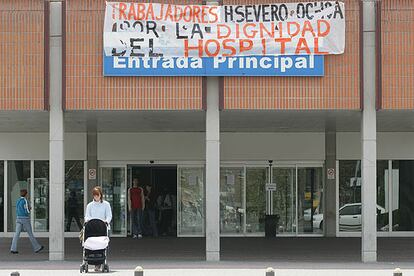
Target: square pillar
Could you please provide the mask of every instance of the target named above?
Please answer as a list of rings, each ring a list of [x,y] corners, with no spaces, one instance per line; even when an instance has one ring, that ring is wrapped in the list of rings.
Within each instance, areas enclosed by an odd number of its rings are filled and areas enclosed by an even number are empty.
[[[220,261],[220,209],[219,205],[220,197],[220,144],[219,91],[219,77],[207,77],[207,101],[206,124],[206,261]]]
[[[64,260],[64,215],[65,199],[64,195],[65,177],[64,132],[64,116],[62,108],[62,2],[49,2],[50,20],[50,51],[49,55],[50,69],[50,100],[49,155],[49,169],[50,173],[49,194],[49,215],[50,219],[49,228],[49,260],[55,260],[59,261]]]
[[[362,1],[363,13],[363,76],[363,105],[361,129],[362,150],[361,167],[362,182],[361,189],[362,211],[362,251],[361,253],[363,262],[377,262],[377,240],[376,217],[376,163],[377,159],[376,124],[376,32],[376,0],[366,0]]]

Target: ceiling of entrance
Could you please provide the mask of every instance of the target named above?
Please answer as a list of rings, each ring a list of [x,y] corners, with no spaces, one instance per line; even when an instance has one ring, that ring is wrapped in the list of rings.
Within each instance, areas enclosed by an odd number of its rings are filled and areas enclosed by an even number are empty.
[[[354,132],[360,131],[361,119],[361,112],[357,111],[221,111],[220,128],[222,132],[324,132],[328,127],[343,132]],[[96,128],[98,132],[162,132],[166,131],[185,132],[205,132],[205,111],[130,111],[108,112],[100,111],[98,112],[65,112],[65,132],[86,132],[88,128]],[[49,112],[0,112],[0,132],[49,132]],[[414,112],[404,111],[379,111],[377,115],[377,125],[378,131],[391,132],[404,131],[414,131]]]

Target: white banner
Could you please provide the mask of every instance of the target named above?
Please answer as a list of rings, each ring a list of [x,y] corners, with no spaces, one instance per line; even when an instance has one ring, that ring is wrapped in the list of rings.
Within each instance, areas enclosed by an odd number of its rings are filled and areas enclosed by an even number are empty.
[[[335,1],[323,1],[319,2],[220,6],[181,5],[146,3],[106,2],[104,30],[104,51],[106,56],[143,57],[221,57],[244,56],[293,55],[316,55],[343,54],[345,46],[345,8],[343,2]]]

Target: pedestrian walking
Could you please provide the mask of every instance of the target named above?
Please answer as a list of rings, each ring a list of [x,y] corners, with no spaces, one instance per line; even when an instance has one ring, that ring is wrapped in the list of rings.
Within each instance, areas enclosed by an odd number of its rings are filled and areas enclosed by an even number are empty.
[[[21,231],[23,230],[27,232],[34,252],[37,253],[44,249],[44,246],[39,244],[33,234],[30,219],[30,215],[31,207],[28,200],[28,193],[27,189],[23,189],[19,192],[21,197],[17,200],[16,207],[16,230],[13,238],[11,247],[10,252],[13,254],[18,254],[17,246]]]

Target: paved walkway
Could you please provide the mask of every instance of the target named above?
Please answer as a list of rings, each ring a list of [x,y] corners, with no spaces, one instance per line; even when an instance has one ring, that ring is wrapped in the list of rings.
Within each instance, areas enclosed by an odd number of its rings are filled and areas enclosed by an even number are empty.
[[[116,275],[133,275],[128,273],[138,265],[150,270],[162,269],[166,271],[173,269],[225,269],[254,269],[260,271],[269,266],[284,270],[288,270],[292,273],[300,268],[314,271],[334,269],[340,272],[349,269],[363,270],[390,271],[396,267],[400,267],[408,271],[414,268],[414,238],[378,238],[378,263],[370,264],[364,264],[360,262],[360,254],[361,242],[359,238],[278,238],[274,239],[256,238],[221,238],[221,262],[205,262],[205,240],[201,238],[162,238],[156,239],[146,238],[139,240],[128,238],[111,238],[109,264],[114,271],[118,271]],[[45,276],[50,274],[38,274],[43,270],[59,270],[63,273],[74,273],[78,274],[58,274],[59,275],[79,275],[78,270],[81,260],[81,249],[78,239],[70,238],[65,240],[66,260],[62,262],[54,262],[48,261],[48,239],[39,239],[41,243],[45,245],[45,250],[38,254],[33,253],[28,239],[22,238],[19,243],[19,255],[13,255],[9,254],[11,239],[0,238],[0,275],[10,275],[11,270],[24,269],[31,273],[22,275],[38,275]],[[294,273],[289,275],[303,275]]]
[[[219,276],[265,276],[265,269],[184,269],[151,269],[149,270],[144,270],[144,276],[210,276],[214,275]],[[393,276],[393,270],[356,270],[352,269],[338,270],[325,270],[317,269],[313,270],[305,269],[275,269],[275,275],[280,276],[351,276]],[[64,276],[81,275],[79,271],[71,270],[67,270],[63,271],[59,270],[47,271],[25,270],[20,270],[19,272],[21,276]],[[133,276],[134,274],[133,270],[118,270],[109,272],[109,275],[124,276]],[[402,270],[404,276],[414,276],[414,270]],[[0,270],[0,275],[9,275],[13,271]],[[104,275],[104,274],[91,271],[90,274],[100,275]]]

